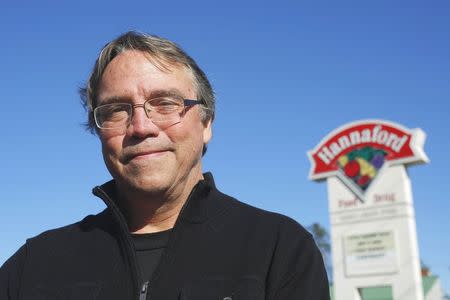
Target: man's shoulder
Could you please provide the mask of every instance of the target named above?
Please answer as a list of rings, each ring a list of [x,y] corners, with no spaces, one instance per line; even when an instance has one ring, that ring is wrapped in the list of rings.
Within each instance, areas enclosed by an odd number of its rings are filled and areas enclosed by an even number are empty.
[[[245,202],[239,200],[234,197],[224,193],[217,188],[213,176],[208,172],[204,174],[204,186],[207,186],[208,193],[202,194],[206,196],[206,201],[199,201],[199,204],[190,209],[190,215],[203,215],[202,209],[206,208],[207,214],[212,219],[223,222],[227,219],[232,219],[234,223],[238,223],[242,226],[246,225],[255,227],[255,223],[261,231],[268,230],[272,232],[277,231],[295,234],[300,237],[310,239],[311,235],[303,226],[293,219],[285,215],[253,206]]]
[[[105,210],[95,215],[88,215],[81,220],[64,226],[47,230],[31,238],[27,239],[27,244],[33,244],[33,245],[45,243],[46,244],[54,242],[60,243],[71,242],[76,242],[76,238],[86,233],[94,233],[99,230],[104,230],[104,228],[107,228],[108,218],[108,214],[106,210]]]
[[[292,218],[283,214],[256,207],[221,192],[217,190],[218,200],[224,208],[223,207],[224,214],[228,214],[228,216],[232,216],[234,221],[243,222],[249,224],[257,224],[262,229],[269,229],[272,231],[276,231],[281,234],[294,235],[301,238],[310,239],[312,238],[311,234],[298,222]]]

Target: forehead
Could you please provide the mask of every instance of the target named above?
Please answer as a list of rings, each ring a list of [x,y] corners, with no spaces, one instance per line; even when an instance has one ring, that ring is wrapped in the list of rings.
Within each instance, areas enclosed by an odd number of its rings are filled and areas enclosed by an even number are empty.
[[[101,78],[99,85],[97,97],[99,103],[110,97],[131,98],[148,97],[155,91],[179,91],[182,97],[191,97],[195,96],[195,90],[192,72],[185,66],[178,64],[151,57],[147,54],[141,51],[127,50],[118,55],[107,65]]]

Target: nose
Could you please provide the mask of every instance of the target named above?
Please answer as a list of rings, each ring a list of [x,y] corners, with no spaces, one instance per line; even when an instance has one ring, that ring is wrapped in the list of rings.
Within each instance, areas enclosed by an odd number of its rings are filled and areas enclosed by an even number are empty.
[[[134,107],[133,106],[133,110],[131,119],[130,124],[127,129],[127,134],[131,135],[136,137],[143,138],[150,136],[157,136],[160,130],[158,126],[153,123],[150,118],[148,118],[144,110],[144,107],[139,105]]]

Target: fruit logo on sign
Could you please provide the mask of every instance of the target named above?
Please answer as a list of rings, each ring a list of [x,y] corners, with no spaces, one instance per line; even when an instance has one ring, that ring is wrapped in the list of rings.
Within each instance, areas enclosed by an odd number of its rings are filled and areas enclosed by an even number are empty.
[[[327,136],[312,150],[307,152],[312,164],[310,178],[314,180],[323,180],[331,176],[337,176],[363,201],[365,194],[386,167],[397,164],[407,164],[425,162],[429,161],[423,150],[425,135],[421,129],[410,130],[398,124],[381,120],[365,120],[351,123],[336,129]]]
[[[338,164],[341,171],[350,179],[363,191],[365,191],[378,174],[385,161],[386,151],[367,146],[362,148],[356,149],[346,154],[342,155],[338,158]]]

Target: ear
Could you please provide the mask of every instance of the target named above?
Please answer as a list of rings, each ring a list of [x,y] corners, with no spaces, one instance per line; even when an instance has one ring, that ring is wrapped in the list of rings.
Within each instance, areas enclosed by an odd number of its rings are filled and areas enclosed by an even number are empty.
[[[213,120],[209,119],[204,122],[203,123],[204,127],[203,132],[203,142],[206,146],[211,139],[212,137],[212,121]]]

